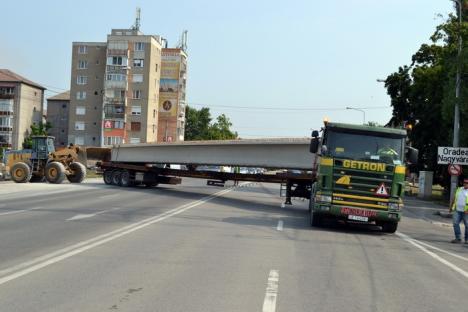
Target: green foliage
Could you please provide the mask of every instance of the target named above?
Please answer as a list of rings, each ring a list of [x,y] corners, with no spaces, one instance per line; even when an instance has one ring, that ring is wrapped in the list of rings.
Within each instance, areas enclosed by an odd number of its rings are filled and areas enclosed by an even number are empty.
[[[374,121],[367,121],[369,122],[365,123],[366,126],[377,127],[381,127],[384,125],[381,125]]]
[[[237,132],[231,131],[232,124],[227,116],[224,113],[217,117],[215,122],[212,122],[212,118],[209,109],[204,107],[199,110],[186,106],[185,140],[218,140],[237,139]]]
[[[454,113],[456,74],[458,65],[460,65],[462,76],[468,74],[468,52],[467,45],[463,46],[461,57],[458,57],[458,36],[462,36],[464,42],[468,42],[468,11],[465,4],[463,15],[465,20],[460,25],[456,15],[451,15],[439,26],[431,37],[431,43],[422,45],[412,57],[412,63],[401,67],[385,79],[385,86],[390,97],[393,110],[392,118],[389,124],[396,127],[403,127],[405,122],[411,123],[413,127],[408,132],[409,139],[412,145],[420,151],[420,169],[435,171],[436,182],[443,183],[447,181],[446,170],[445,166],[437,166],[437,146],[451,146],[453,135],[453,117]],[[462,80],[460,98],[461,117],[460,146],[468,146],[468,123],[463,122],[468,119],[468,107],[466,107],[468,88],[467,82]],[[467,4],[468,0],[462,0]]]
[[[30,126],[30,132],[28,136],[24,139],[23,146],[24,149],[31,149],[32,147],[32,138],[30,137],[35,136],[48,135],[48,130],[52,129],[52,125],[49,121],[45,123],[41,122],[36,125],[34,124]]]

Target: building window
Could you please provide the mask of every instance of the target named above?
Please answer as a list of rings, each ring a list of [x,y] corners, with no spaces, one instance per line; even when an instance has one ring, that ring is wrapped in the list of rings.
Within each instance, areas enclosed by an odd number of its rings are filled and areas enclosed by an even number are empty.
[[[14,120],[10,117],[0,117],[0,127],[12,127],[12,120]]]
[[[76,109],[76,115],[85,115],[86,113],[86,108],[83,106],[77,106]]]
[[[133,90],[133,99],[141,99],[141,90]]]
[[[122,137],[110,136],[109,137],[105,137],[105,140],[104,138],[105,145],[109,145],[120,144],[122,143]]]
[[[85,123],[82,121],[76,121],[75,124],[75,130],[85,130]]]
[[[134,45],[134,50],[137,51],[144,51],[145,45],[145,43],[143,42],[135,42]]]
[[[133,82],[135,83],[139,83],[143,82],[143,75],[141,74],[134,74],[133,77]]]
[[[156,109],[153,109],[153,118],[156,118]]]
[[[131,131],[140,131],[141,129],[141,123],[139,122],[131,122]]]
[[[156,125],[154,123],[152,126],[153,135],[155,132]]]
[[[107,74],[106,79],[106,80],[111,81],[126,81],[126,75],[122,74]]]
[[[77,145],[84,145],[84,137],[82,136],[75,136],[75,140],[74,141],[76,142],[73,142]]]
[[[79,100],[85,100],[86,98],[86,91],[78,91],[76,94],[76,99]]]
[[[107,64],[109,65],[126,66],[128,62],[126,57],[118,56],[112,56],[107,58]]]
[[[130,144],[136,144],[140,143],[140,138],[136,137],[132,137],[131,139],[130,137]]]
[[[77,84],[80,85],[86,85],[87,83],[87,78],[89,77],[85,76],[77,76]]]
[[[78,49],[78,53],[81,54],[87,54],[88,50],[88,47],[84,45],[80,45]]]
[[[141,106],[137,105],[139,106],[132,106],[131,109],[131,114],[134,115],[141,115]]]
[[[133,62],[133,67],[140,68],[144,67],[144,59],[134,59]]]
[[[88,61],[84,60],[79,60],[78,63],[78,69],[87,69],[88,67]]]
[[[155,70],[157,73],[158,69],[158,63],[156,63],[155,66]]]
[[[114,120],[114,128],[117,129],[123,129],[125,125],[124,121],[120,120],[116,120],[115,122]]]

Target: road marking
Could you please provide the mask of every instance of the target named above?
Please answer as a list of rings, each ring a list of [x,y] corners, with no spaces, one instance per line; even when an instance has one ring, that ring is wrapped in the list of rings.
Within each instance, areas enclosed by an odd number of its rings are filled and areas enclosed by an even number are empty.
[[[73,217],[65,220],[67,221],[71,221],[84,219],[93,217],[97,215],[98,215],[115,210],[120,209],[122,208],[114,208],[110,209],[98,212],[91,214],[78,214]]]
[[[442,258],[433,252],[429,250],[412,238],[402,233],[398,232],[397,231],[396,235],[403,239],[432,257],[440,262],[444,264],[453,270],[457,272],[466,278],[468,278],[468,272],[462,269],[450,262]]]
[[[9,215],[17,214],[30,211],[38,209],[40,209],[43,207],[34,207],[34,208],[18,210],[10,211],[2,213],[0,213],[0,216]]]
[[[279,231],[283,231],[283,220],[279,220],[278,222],[277,229]]]
[[[1,285],[33,272],[71,257],[78,254],[116,239],[153,224],[157,223],[186,211],[229,192],[234,188],[223,190],[203,198],[170,210],[158,215],[134,223],[121,228],[98,236],[64,248],[19,264],[17,265],[0,271],[0,285]]]
[[[266,291],[262,311],[265,312],[275,312],[276,310],[276,302],[278,293],[279,275],[279,271],[277,270],[271,270],[269,274]]]
[[[439,248],[426,243],[415,239],[413,238],[411,238],[407,235],[400,233],[401,234],[406,236],[407,237],[408,237],[419,244],[420,244],[427,247],[449,255],[458,259],[468,262],[468,258],[461,256],[445,250]]]
[[[101,199],[106,199],[119,196],[119,194],[117,193],[115,194],[105,195],[98,197]]]

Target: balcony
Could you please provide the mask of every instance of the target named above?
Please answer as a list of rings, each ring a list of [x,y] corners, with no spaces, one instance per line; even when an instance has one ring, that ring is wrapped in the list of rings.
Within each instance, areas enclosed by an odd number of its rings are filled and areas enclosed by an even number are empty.
[[[107,56],[124,56],[128,57],[128,49],[109,49],[108,47],[107,52]]]
[[[106,104],[104,108],[104,118],[107,119],[124,119],[125,117],[125,106],[123,105],[118,105]]]

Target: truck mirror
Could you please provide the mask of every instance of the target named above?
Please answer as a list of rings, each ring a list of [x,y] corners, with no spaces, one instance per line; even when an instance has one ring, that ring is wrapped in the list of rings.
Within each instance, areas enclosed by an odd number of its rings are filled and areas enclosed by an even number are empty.
[[[315,131],[312,131],[312,137],[315,138],[319,137],[319,132],[317,130],[313,130]]]
[[[317,153],[319,145],[319,141],[317,137],[313,137],[311,140],[310,145],[310,153],[315,153],[313,154]]]
[[[418,157],[419,151],[413,147],[407,146],[406,149],[407,149],[406,154],[406,159],[409,163],[413,164],[417,164],[418,162]]]

